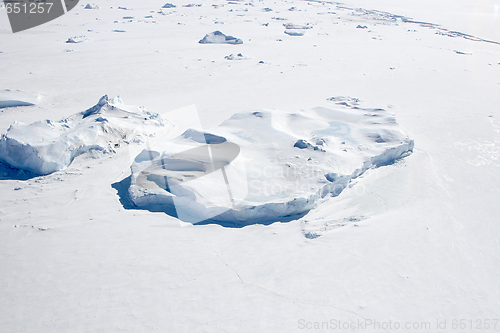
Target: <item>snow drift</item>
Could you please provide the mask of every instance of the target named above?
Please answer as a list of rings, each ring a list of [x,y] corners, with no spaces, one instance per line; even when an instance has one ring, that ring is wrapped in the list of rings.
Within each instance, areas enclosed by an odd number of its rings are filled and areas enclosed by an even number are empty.
[[[236,114],[216,128],[206,131],[188,130],[178,137],[142,152],[133,163],[129,194],[136,206],[147,210],[171,212],[175,207],[177,217],[184,221],[194,223],[210,220],[247,224],[254,220],[264,221],[302,214],[314,208],[320,199],[328,195],[337,196],[356,178],[369,169],[387,165],[407,155],[413,150],[414,142],[399,129],[393,115],[381,109],[365,109],[355,108],[340,110],[325,108],[316,108],[309,111],[294,113],[265,110]]]
[[[154,135],[155,130],[159,127],[164,128],[166,124],[158,114],[154,114],[138,107],[126,106],[119,97],[111,99],[104,95],[95,106],[85,111],[59,121],[55,122],[49,120],[36,122],[29,125],[15,122],[0,139],[0,161],[8,164],[12,167],[30,171],[43,176],[65,168],[70,164],[76,156],[90,151],[97,152],[96,156],[112,152],[123,143],[142,142],[146,135]]]

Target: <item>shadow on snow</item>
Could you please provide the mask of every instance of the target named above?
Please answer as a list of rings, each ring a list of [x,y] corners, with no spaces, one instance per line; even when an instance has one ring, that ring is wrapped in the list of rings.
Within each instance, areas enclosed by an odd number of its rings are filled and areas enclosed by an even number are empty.
[[[215,224],[229,228],[241,228],[250,225],[260,224],[261,225],[268,225],[278,222],[284,223],[293,221],[305,216],[308,212],[304,212],[304,213],[291,216],[281,217],[275,217],[267,219],[263,219],[244,221],[239,222],[235,221],[218,220],[217,216],[197,223],[194,225],[204,225]],[[135,205],[131,199],[128,191],[131,181],[131,175],[121,181],[111,184],[112,188],[116,190],[119,197],[119,200],[125,209],[130,210],[143,210]],[[159,206],[149,208],[146,210],[153,212],[162,212],[174,218],[178,218],[175,207],[166,205],[157,205]]]

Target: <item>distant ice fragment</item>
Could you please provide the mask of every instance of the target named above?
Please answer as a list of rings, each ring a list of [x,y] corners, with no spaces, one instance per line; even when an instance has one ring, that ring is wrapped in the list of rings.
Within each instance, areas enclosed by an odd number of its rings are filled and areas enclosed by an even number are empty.
[[[83,36],[76,36],[68,38],[69,39],[65,42],[68,43],[80,43],[85,42],[91,40],[85,36],[81,35]]]
[[[25,106],[31,106],[37,104],[41,96],[39,93],[22,91],[18,90],[4,89],[6,90],[0,90],[0,108],[16,107]]]
[[[239,54],[231,54],[227,56],[223,57],[227,60],[244,60],[249,59],[249,58],[245,56],[241,53],[237,53]]]
[[[302,140],[298,140],[295,144],[294,147],[296,147],[302,149],[309,148],[307,147],[311,145],[310,144],[306,142],[307,141],[300,139]]]
[[[347,96],[336,96],[326,99],[333,102],[334,102],[339,105],[342,105],[348,107],[356,107],[359,105],[360,101],[358,98],[355,98]]]
[[[314,208],[323,197],[340,195],[350,182],[368,170],[390,164],[412,152],[414,144],[398,127],[393,114],[379,109],[346,109],[317,108],[297,113],[262,110],[235,114],[219,126],[208,131],[188,130],[178,137],[151,147],[148,152],[142,152],[131,166],[132,173],[129,194],[136,207],[153,211],[163,211],[173,215],[186,222],[197,223],[208,221],[218,221],[240,225],[273,221],[283,218],[303,214]]]
[[[240,39],[232,36],[228,36],[219,31],[215,31],[213,32],[208,34],[204,36],[204,38],[199,41],[199,43],[204,44],[243,44],[243,41]]]
[[[285,32],[283,33],[287,34],[291,36],[302,36],[306,33],[305,32],[304,30],[298,30],[292,29],[294,30],[285,30]]]
[[[287,23],[282,25],[287,29],[312,29],[313,27],[309,25],[300,25],[291,23]]]

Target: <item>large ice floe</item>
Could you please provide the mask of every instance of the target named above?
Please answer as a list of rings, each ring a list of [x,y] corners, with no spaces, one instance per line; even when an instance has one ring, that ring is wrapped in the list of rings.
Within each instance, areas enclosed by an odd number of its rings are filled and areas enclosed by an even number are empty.
[[[239,225],[270,222],[303,214],[315,207],[321,199],[328,195],[337,196],[355,179],[369,169],[388,165],[412,152],[415,143],[399,129],[393,114],[381,109],[348,108],[340,110],[322,107],[295,113],[263,110],[236,114],[216,128],[204,131],[189,129],[180,136],[147,149],[137,156],[131,168],[132,173],[129,191],[130,197],[137,207],[153,211],[173,212],[182,221],[193,223],[205,223],[215,221]]]
[[[141,143],[156,131],[168,125],[158,114],[153,114],[139,107],[126,106],[119,97],[111,99],[104,95],[96,105],[85,111],[56,122],[48,120],[36,122],[28,125],[15,122],[0,139],[0,160],[14,168],[26,170],[41,175],[46,175],[65,168],[70,165],[75,157],[87,152],[91,152],[96,156],[112,152],[122,144],[133,142]]]

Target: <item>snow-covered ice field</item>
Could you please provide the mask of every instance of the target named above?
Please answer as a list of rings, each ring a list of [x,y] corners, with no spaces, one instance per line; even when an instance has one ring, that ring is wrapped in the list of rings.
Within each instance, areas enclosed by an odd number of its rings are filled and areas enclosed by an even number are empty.
[[[448,332],[500,332],[500,0],[394,0],[333,2],[323,1],[174,1],[170,7],[163,1],[104,0],[94,3],[81,2],[70,13],[39,27],[12,34],[4,7],[0,8],[0,133],[0,242],[0,332]],[[278,194],[269,189],[296,183],[272,174],[257,177],[264,191],[250,198],[253,188],[234,194],[244,207],[290,202],[302,195],[313,195],[323,184],[342,184],[340,192],[331,191],[300,210],[275,210],[271,216],[236,214],[234,204],[213,194],[225,191],[202,182],[190,188],[202,210],[220,202],[233,217],[194,225],[141,201],[134,189],[151,190],[151,179],[165,171],[152,168],[182,144],[193,145],[191,126],[239,144],[242,159],[257,161],[263,171],[269,165],[306,172],[311,164],[330,178],[296,177],[301,184]],[[236,158],[225,169],[232,183],[247,187],[234,170],[243,163]],[[383,163],[364,163],[378,156],[392,156]],[[200,169],[193,169],[180,177],[199,176]],[[387,155],[387,149],[399,147],[399,154]],[[154,161],[141,169],[146,154]],[[146,181],[136,182],[147,170]],[[367,123],[363,118],[383,119]]]

